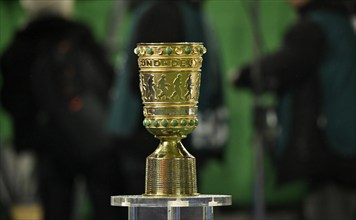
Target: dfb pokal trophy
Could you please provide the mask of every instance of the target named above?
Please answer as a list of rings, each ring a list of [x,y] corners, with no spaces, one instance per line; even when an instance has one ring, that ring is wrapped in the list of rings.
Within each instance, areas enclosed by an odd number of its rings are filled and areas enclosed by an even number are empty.
[[[231,195],[202,195],[198,193],[197,186],[196,159],[185,148],[181,141],[198,126],[197,116],[201,74],[201,69],[203,60],[202,56],[207,52],[202,43],[188,42],[180,43],[139,43],[133,52],[138,56],[138,63],[140,70],[140,89],[142,98],[144,119],[143,126],[160,141],[159,145],[153,153],[146,158],[145,194],[139,195],[111,196],[111,206],[125,206],[129,208],[129,219],[168,219],[172,220],[185,219],[213,219],[213,207],[231,205]]]

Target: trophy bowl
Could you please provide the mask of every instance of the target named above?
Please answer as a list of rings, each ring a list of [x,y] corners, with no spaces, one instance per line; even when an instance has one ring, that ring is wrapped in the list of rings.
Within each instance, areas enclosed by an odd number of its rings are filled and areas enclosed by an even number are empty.
[[[181,141],[184,138],[194,130],[198,124],[197,115],[200,84],[200,78],[202,62],[202,55],[206,53],[206,49],[202,43],[190,42],[182,42],[178,43],[139,43],[134,51],[138,58],[138,63],[140,71],[140,89],[143,105],[143,113],[145,118],[143,124],[148,131],[160,140],[160,144],[154,152],[146,158],[145,196],[191,196],[198,195],[197,189],[196,168],[195,158],[186,150]]]

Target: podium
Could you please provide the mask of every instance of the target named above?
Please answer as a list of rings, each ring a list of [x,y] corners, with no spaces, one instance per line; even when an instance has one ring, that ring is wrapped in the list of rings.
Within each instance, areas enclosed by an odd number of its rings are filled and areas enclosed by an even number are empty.
[[[219,206],[224,206],[231,205],[231,195],[200,195],[196,196],[174,197],[155,197],[140,195],[130,195],[126,196],[111,196],[111,205],[114,206],[128,207],[128,220],[148,220],[152,219],[157,220],[214,220],[214,215],[213,208]]]

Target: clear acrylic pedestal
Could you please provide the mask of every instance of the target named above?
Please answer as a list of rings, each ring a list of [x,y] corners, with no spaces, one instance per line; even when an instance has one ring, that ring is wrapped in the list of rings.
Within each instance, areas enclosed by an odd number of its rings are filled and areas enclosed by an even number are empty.
[[[204,195],[180,197],[159,197],[139,195],[126,195],[124,196],[111,196],[111,205],[114,206],[128,207],[128,219],[131,220],[199,220],[214,220],[213,206],[224,206],[231,205],[231,195]]]

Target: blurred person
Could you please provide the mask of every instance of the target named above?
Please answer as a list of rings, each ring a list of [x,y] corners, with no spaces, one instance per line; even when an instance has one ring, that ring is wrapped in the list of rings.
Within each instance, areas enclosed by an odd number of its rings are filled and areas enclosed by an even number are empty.
[[[189,135],[187,139],[182,140],[189,152],[196,157],[198,174],[209,159],[222,159],[228,135],[227,119],[227,112],[224,101],[221,67],[220,67],[218,46],[210,27],[204,17],[203,1],[197,0],[167,1],[132,0],[129,7],[133,16],[131,27],[132,31],[127,44],[127,57],[114,86],[114,97],[112,101],[112,112],[110,120],[110,128],[117,137],[118,144],[125,149],[126,155],[123,159],[129,184],[128,194],[140,194],[144,191],[145,173],[145,158],[151,154],[158,145],[159,141],[142,126],[143,117],[141,96],[139,88],[139,69],[137,63],[137,56],[132,52],[139,42],[203,42],[208,51],[204,58],[202,69],[198,116],[199,124],[193,133]]]
[[[278,180],[280,184],[299,179],[306,179],[311,185],[310,191],[305,201],[304,214],[305,219],[319,220],[334,219],[343,220],[356,219],[356,107],[356,37],[351,24],[348,11],[345,2],[354,6],[355,1],[311,0],[290,0],[291,5],[297,10],[299,18],[286,34],[281,49],[256,61],[260,68],[259,77],[262,83],[262,90],[275,92],[278,98],[277,115],[280,128],[276,145],[272,152],[276,167]],[[234,76],[233,82],[236,87],[256,89],[256,82],[252,72],[252,64],[242,67]]]
[[[45,1],[35,0],[22,0],[21,4],[29,16],[29,21],[22,29],[17,32],[12,42],[1,56],[1,72],[3,79],[3,85],[1,93],[1,101],[5,109],[10,113],[14,127],[14,142],[17,152],[32,151],[36,153],[39,188],[39,193],[43,207],[45,220],[66,220],[73,219],[76,211],[76,184],[81,178],[85,181],[92,210],[92,219],[102,220],[126,219],[126,210],[110,207],[110,196],[123,193],[122,190],[115,149],[111,137],[106,131],[109,97],[109,91],[114,73],[112,66],[107,60],[106,54],[99,43],[95,41],[90,29],[82,24],[70,20],[74,1],[70,0],[63,1],[49,0]]]

